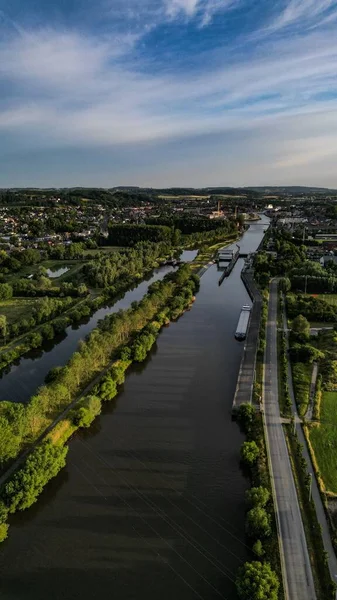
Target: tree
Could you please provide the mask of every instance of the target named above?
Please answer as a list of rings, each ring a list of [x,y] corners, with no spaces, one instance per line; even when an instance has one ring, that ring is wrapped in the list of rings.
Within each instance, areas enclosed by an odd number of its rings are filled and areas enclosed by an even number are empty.
[[[96,417],[100,414],[101,410],[101,400],[97,397],[92,395],[84,398],[81,402],[78,409],[75,410],[75,413],[73,418],[73,422],[76,426],[88,428]]]
[[[254,407],[250,404],[246,403],[242,404],[241,404],[238,410],[237,415],[238,422],[240,423],[245,430],[245,431],[249,431],[251,425],[252,425],[256,415],[256,411]]]
[[[29,455],[23,467],[16,471],[10,480],[6,482],[1,492],[2,498],[10,513],[28,508],[34,503],[48,481],[57,475],[61,468],[65,467],[65,460],[68,450],[68,446],[55,446],[50,442],[43,442]]]
[[[5,340],[7,333],[7,319],[5,315],[0,315],[0,334],[4,339]]]
[[[292,333],[301,340],[306,341],[310,336],[310,324],[308,320],[303,316],[302,315],[298,315],[292,322]]]
[[[99,395],[103,401],[109,401],[113,399],[117,394],[117,386],[116,382],[111,376],[107,375],[103,379],[99,389]]]
[[[259,455],[259,449],[255,441],[250,441],[252,442],[244,442],[241,448],[241,458],[244,463],[248,465],[251,465],[255,463]]]
[[[269,515],[264,508],[260,507],[254,507],[247,513],[246,520],[246,531],[249,536],[253,538],[264,538],[270,536],[271,532],[270,519]]]
[[[255,507],[259,506],[264,508],[268,502],[270,497],[270,493],[268,489],[264,487],[260,486],[258,487],[254,487],[246,492],[246,499],[251,507]]]
[[[287,277],[283,277],[285,278],[281,278],[279,282],[279,289],[286,294],[290,291],[291,287],[291,282],[289,278]]]
[[[1,285],[0,283],[0,300],[2,301],[11,299],[13,295],[13,290],[12,286],[6,283],[2,283]]]
[[[265,554],[261,540],[258,539],[254,544],[252,548],[254,554],[260,558]]]
[[[248,562],[240,569],[236,584],[237,590],[240,600],[277,600],[280,583],[276,574],[271,568],[270,563],[261,563],[257,561],[249,563]]]

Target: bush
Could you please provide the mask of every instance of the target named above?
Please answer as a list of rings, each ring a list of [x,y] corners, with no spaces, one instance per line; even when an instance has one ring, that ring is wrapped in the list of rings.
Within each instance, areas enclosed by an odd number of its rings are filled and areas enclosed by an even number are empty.
[[[246,531],[249,537],[256,538],[262,538],[269,537],[271,533],[270,515],[266,511],[263,507],[254,507],[247,513],[246,520]]]
[[[73,417],[73,422],[75,426],[80,427],[88,428],[96,417],[101,411],[101,403],[100,399],[95,396],[87,396],[82,400]]]
[[[256,556],[260,558],[265,555],[265,551],[263,548],[263,546],[261,540],[258,539],[254,544],[252,548],[253,551]]]
[[[268,502],[270,498],[270,493],[268,489],[264,487],[260,486],[258,487],[253,487],[246,492],[246,499],[248,503],[251,507],[255,507],[259,506],[264,508]]]
[[[244,429],[247,433],[248,432],[255,419],[256,411],[254,407],[250,404],[246,403],[245,404],[241,404],[237,412],[237,419],[239,423]]]
[[[270,563],[261,563],[257,561],[249,563],[248,562],[240,569],[236,584],[237,590],[240,600],[278,600],[278,594],[280,583],[276,574],[271,568]]]
[[[249,442],[244,442],[241,448],[241,460],[246,464],[250,466],[254,464],[257,460],[259,455],[259,449],[255,441],[251,441]]]
[[[65,459],[68,451],[68,447],[63,447],[55,446],[49,442],[44,442],[37,447],[29,456],[24,466],[16,472],[10,480],[5,484],[1,494],[1,498],[10,512],[13,513],[17,510],[24,510],[32,505],[36,500],[49,480],[56,476],[59,471],[65,466]]]

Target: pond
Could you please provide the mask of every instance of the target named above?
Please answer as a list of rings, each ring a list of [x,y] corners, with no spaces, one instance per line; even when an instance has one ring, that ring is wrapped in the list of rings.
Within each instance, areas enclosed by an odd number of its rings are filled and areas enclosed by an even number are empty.
[[[59,277],[63,275],[70,270],[70,267],[64,266],[57,266],[59,265],[51,267],[47,269],[46,270],[47,274],[49,278],[54,279]]]

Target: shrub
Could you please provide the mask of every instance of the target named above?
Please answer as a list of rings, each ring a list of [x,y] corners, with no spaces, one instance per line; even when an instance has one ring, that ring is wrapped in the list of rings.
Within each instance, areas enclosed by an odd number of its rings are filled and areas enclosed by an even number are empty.
[[[271,568],[270,563],[261,563],[257,561],[249,563],[248,562],[240,569],[236,584],[237,590],[240,600],[277,600],[280,583],[276,574]]]
[[[2,499],[10,512],[13,513],[17,510],[23,510],[30,507],[34,503],[48,481],[57,475],[57,474],[65,465],[65,459],[68,451],[68,447],[55,446],[49,442],[44,442],[37,447],[29,456],[24,466],[16,472],[10,480],[5,484],[1,494]]]
[[[257,460],[259,455],[259,449],[255,441],[251,441],[249,442],[244,442],[241,448],[241,458],[244,463],[250,466],[254,464]]]
[[[264,538],[270,536],[271,533],[270,516],[263,507],[254,507],[247,513],[246,520],[246,531],[249,536],[253,538]]]
[[[259,506],[264,508],[268,502],[270,498],[270,493],[268,489],[264,487],[260,486],[258,487],[254,487],[246,492],[246,499],[251,507],[255,507]]]
[[[82,400],[73,417],[73,422],[75,426],[88,428],[96,417],[101,411],[101,403],[100,399],[95,396],[87,396]]]

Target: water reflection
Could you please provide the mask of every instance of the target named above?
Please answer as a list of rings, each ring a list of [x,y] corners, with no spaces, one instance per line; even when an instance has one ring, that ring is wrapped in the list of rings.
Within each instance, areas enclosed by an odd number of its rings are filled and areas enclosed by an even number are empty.
[[[163,330],[147,362],[132,369],[116,401],[105,405],[102,414],[92,428],[77,434],[71,442],[65,478],[59,487],[54,483],[46,488],[34,511],[15,518],[15,524],[0,556],[2,595],[10,600],[80,599],[85,600],[113,594],[119,600],[153,599],[159,597],[163,600],[236,599],[234,581],[237,567],[250,557],[245,546],[244,521],[244,493],[247,483],[239,467],[239,448],[244,438],[236,424],[231,421],[230,411],[243,348],[234,340],[234,333],[240,307],[249,300],[239,275],[244,261],[240,259],[229,278],[219,287],[216,266],[211,267],[202,278],[200,291],[192,310]],[[246,239],[245,245],[254,251],[262,237],[255,233],[258,224],[254,224],[245,236],[250,237],[250,245]]]

